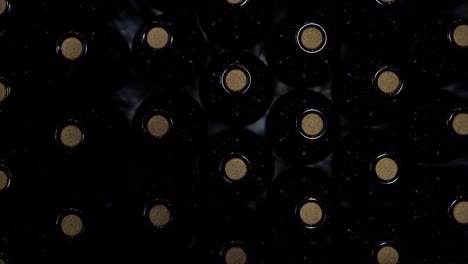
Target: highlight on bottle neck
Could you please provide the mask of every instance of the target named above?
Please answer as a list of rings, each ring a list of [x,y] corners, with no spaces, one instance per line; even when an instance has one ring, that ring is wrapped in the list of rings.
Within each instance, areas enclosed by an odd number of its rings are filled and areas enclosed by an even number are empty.
[[[11,183],[11,176],[9,171],[6,167],[2,166],[0,166],[0,193],[8,189]]]
[[[250,0],[225,0],[228,4],[236,6],[241,6],[245,4],[245,3],[249,1]]]
[[[296,37],[296,41],[300,48],[304,51],[308,53],[315,53],[319,52],[326,46],[327,42],[327,35],[325,29],[317,23],[307,23],[300,28],[298,32]]]
[[[222,83],[224,88],[229,92],[233,94],[236,94],[244,92],[250,87],[251,81],[251,77],[249,71],[243,66],[236,65],[230,67],[223,73],[222,78]]]
[[[400,253],[395,243],[389,242],[390,241],[387,241],[380,243],[375,249],[373,253],[376,263],[381,264],[396,264],[400,263]]]
[[[144,210],[144,214],[146,222],[154,229],[160,229],[164,228],[170,224],[174,219],[174,210],[171,203],[167,200],[163,199],[156,199],[147,204]]]
[[[302,225],[306,228],[310,228],[310,229],[319,227],[324,221],[326,217],[326,213],[324,208],[322,204],[316,199],[312,198],[307,198],[300,203],[296,208],[296,215]]]
[[[172,43],[173,37],[169,30],[165,26],[156,24],[154,24],[149,27],[148,28],[143,36],[143,38],[147,45],[151,48],[155,50],[159,50],[167,47]]]
[[[77,32],[68,32],[59,38],[57,45],[57,53],[66,60],[72,62],[77,61],[85,57],[88,48],[85,40],[84,36]]]
[[[399,175],[400,166],[397,158],[392,155],[388,154],[382,154],[377,157],[374,161],[372,165],[372,170],[378,181],[388,184],[394,182],[398,179]]]
[[[323,114],[316,110],[311,109],[304,112],[297,121],[297,125],[302,135],[309,139],[313,139],[318,138],[325,133],[327,127],[327,123],[325,118]]]
[[[160,111],[154,111],[152,115],[148,117],[144,128],[147,133],[152,137],[158,139],[166,137],[170,132],[173,124],[172,120],[167,113]]]
[[[449,33],[449,39],[452,43],[458,47],[463,48],[468,48],[468,22],[466,21],[458,21],[454,23],[454,27],[453,25]]]
[[[87,226],[87,222],[83,211],[76,209],[68,209],[61,213],[58,218],[57,224],[60,234],[67,239],[73,240],[78,238],[82,236],[85,232]]]
[[[373,81],[375,87],[382,93],[386,95],[395,95],[399,93],[403,87],[403,83],[401,75],[399,71],[395,67],[389,66],[384,66],[378,70],[374,76]]]
[[[232,241],[225,245],[221,251],[221,263],[230,264],[247,264],[248,262],[248,254],[245,246],[242,242]]]
[[[222,166],[224,174],[225,177],[228,182],[236,182],[240,181],[246,177],[248,175],[249,171],[249,163],[247,159],[243,155],[234,153],[229,155],[228,156],[223,162]]]

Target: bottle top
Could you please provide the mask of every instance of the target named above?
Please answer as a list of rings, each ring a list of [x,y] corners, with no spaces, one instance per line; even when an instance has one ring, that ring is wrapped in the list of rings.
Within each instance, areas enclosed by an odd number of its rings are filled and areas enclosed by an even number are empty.
[[[455,115],[452,120],[452,128],[455,133],[459,135],[464,136],[468,135],[468,113],[467,113],[462,112]]]
[[[64,126],[59,133],[59,137],[60,141],[65,147],[70,148],[75,148],[79,146],[83,141],[84,137],[84,133],[80,127],[74,124],[69,124],[65,126]]]
[[[389,157],[384,157],[379,159],[376,163],[374,168],[376,176],[381,180],[385,182],[390,182],[394,180],[398,175],[399,167],[397,162],[393,159]]]
[[[452,31],[452,39],[455,44],[460,47],[464,48],[468,47],[468,25],[466,24],[461,24],[454,27],[454,29]]]
[[[320,136],[324,131],[326,127],[324,119],[320,113],[316,112],[309,112],[304,115],[303,116],[300,123],[300,127],[303,133],[308,137],[312,137],[312,138]]]
[[[73,36],[65,38],[61,43],[60,46],[61,53],[67,60],[74,61],[82,57],[85,51],[85,45],[82,40],[76,37]]]
[[[224,256],[225,262],[227,264],[244,264],[248,263],[248,259],[247,254],[243,248],[236,246],[232,246],[227,249]]]
[[[74,238],[80,235],[84,230],[84,223],[82,218],[78,215],[74,213],[69,213],[63,217],[60,223],[60,227],[63,234],[68,237],[70,238]]]
[[[386,245],[382,247],[377,251],[377,263],[382,264],[395,264],[399,263],[400,256],[398,250],[391,246],[387,245]]]
[[[242,179],[247,175],[248,171],[248,166],[245,160],[242,158],[237,157],[233,157],[226,162],[224,166],[224,171],[227,178],[232,181],[238,181]]]
[[[155,114],[148,120],[147,125],[147,130],[151,136],[155,137],[156,138],[161,138],[167,135],[170,129],[171,125],[171,123],[169,119],[164,116],[159,114]]]
[[[223,80],[223,84],[230,92],[237,93],[241,92],[248,88],[250,83],[250,79],[248,73],[244,69],[236,67],[235,66],[234,68],[227,70],[224,76]]]
[[[171,36],[170,35],[168,31],[165,28],[158,26],[152,28],[147,32],[146,37],[147,44],[152,48],[155,49],[161,49],[169,45]]]
[[[317,202],[313,201],[308,201],[306,202],[300,206],[299,211],[299,217],[302,222],[308,227],[314,227],[316,226],[323,221],[324,215],[323,209],[322,208]]]

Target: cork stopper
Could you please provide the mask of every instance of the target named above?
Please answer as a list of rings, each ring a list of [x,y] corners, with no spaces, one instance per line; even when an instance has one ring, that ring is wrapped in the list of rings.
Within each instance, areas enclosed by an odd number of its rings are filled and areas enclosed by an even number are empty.
[[[315,226],[321,222],[324,216],[323,211],[321,207],[318,203],[311,201],[304,203],[301,207],[299,211],[299,216],[301,221],[306,225],[310,227],[311,227]]]
[[[148,32],[146,38],[147,43],[151,48],[156,49],[161,49],[165,47],[169,44],[170,40],[170,35],[167,30],[161,27],[156,26],[156,27],[151,28]]]
[[[324,34],[324,31],[321,29],[316,25],[308,25],[301,30],[299,36],[299,43],[304,50],[313,52],[316,51],[320,50],[324,45],[326,38]]]
[[[377,79],[377,88],[382,92],[386,94],[393,94],[397,92],[400,89],[401,85],[401,80],[399,76],[396,72],[389,70],[384,70],[378,74]]]
[[[3,83],[0,81],[0,103],[4,101],[8,96],[9,90],[8,92],[8,87]]]
[[[452,215],[454,220],[458,223],[461,224],[468,224],[468,201],[458,201],[453,207]]]
[[[244,178],[247,174],[248,170],[248,166],[246,162],[242,159],[237,157],[234,157],[226,162],[224,169],[226,176],[229,180],[236,181],[238,181]]]
[[[162,204],[157,204],[150,208],[148,217],[151,224],[155,227],[161,228],[165,226],[171,222],[172,220],[172,215],[171,211],[166,205]]]
[[[244,90],[248,87],[249,83],[249,78],[247,74],[244,70],[236,68],[228,71],[225,76],[224,81],[224,86],[230,91],[234,93],[242,92]]]
[[[397,162],[393,159],[388,157],[385,157],[378,160],[375,166],[375,172],[378,178],[383,181],[388,182],[393,180],[397,177],[399,169]]]
[[[301,129],[304,134],[309,137],[316,137],[320,135],[325,129],[325,123],[322,117],[319,113],[312,112],[305,115],[304,115],[301,121]]]
[[[458,46],[464,48],[468,47],[468,25],[464,24],[460,24],[453,29],[452,34],[452,38],[454,43]]]
[[[246,0],[226,0],[227,3],[234,5],[240,4]]]
[[[399,262],[399,253],[394,247],[390,246],[384,246],[378,250],[377,255],[377,263],[380,264],[398,264]]]
[[[84,224],[82,218],[79,216],[75,214],[72,213],[67,215],[62,219],[60,226],[62,231],[67,237],[72,238],[76,237],[82,233],[84,228]]]
[[[0,15],[4,14],[7,10],[8,6],[8,1],[6,0],[0,0]]]
[[[245,250],[240,247],[231,247],[226,251],[225,256],[225,263],[228,264],[244,264],[248,263],[247,258],[247,252],[246,254]]]
[[[61,130],[60,135],[60,140],[62,144],[68,148],[74,148],[80,145],[82,142],[84,138],[84,134],[80,127],[76,125],[71,124],[66,126]]]
[[[167,118],[162,115],[158,114],[156,114],[149,119],[147,123],[147,130],[150,134],[152,136],[156,138],[161,138],[165,136],[166,136],[169,131],[171,126],[170,122]]]
[[[453,117],[452,124],[452,128],[455,133],[461,136],[467,136],[468,134],[468,113],[458,113]]]
[[[0,264],[7,264],[7,262],[2,259],[0,259]],[[1,16],[1,12],[0,14]]]
[[[63,40],[61,44],[61,52],[64,57],[69,60],[73,61],[78,59],[84,54],[85,48],[84,44],[79,38],[75,37],[68,37]]]
[[[10,178],[8,174],[4,170],[0,169],[0,191],[2,191],[8,188],[10,182]]]

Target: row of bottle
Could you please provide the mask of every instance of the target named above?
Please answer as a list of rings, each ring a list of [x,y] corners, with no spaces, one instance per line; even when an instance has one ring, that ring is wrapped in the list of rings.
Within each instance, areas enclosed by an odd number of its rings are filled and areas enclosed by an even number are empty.
[[[111,94],[126,81],[131,60],[136,68],[147,73],[150,80],[158,84],[187,83],[200,75],[208,60],[208,47],[204,37],[192,18],[163,15],[153,17],[140,28],[134,37],[132,57],[124,39],[118,32],[98,22],[63,17],[23,20],[27,15],[18,13],[22,22],[2,23],[4,27],[0,42],[2,55],[1,72],[3,86],[9,89],[10,95],[19,94],[36,95],[44,90],[59,94],[66,99],[88,99]],[[361,103],[346,96],[350,89],[359,85],[373,102],[386,95],[390,103],[407,93],[418,94],[423,86],[426,91],[460,80],[466,67],[466,56],[468,24],[459,18],[445,14],[437,16],[414,21],[411,42],[398,38],[397,43],[403,43],[404,48],[397,44],[364,42],[345,45],[344,54],[340,57],[342,46],[341,33],[319,17],[310,19],[295,15],[288,16],[275,26],[265,43],[265,56],[272,73],[280,80],[294,87],[310,87],[324,83],[332,77],[338,99],[354,106]],[[262,87],[261,102],[271,100],[272,78],[261,61],[243,54],[235,55],[217,56],[202,77],[201,90],[205,93],[211,93],[214,87],[219,86],[217,75],[223,78],[223,85],[227,93],[240,95],[248,91],[250,85]],[[222,8],[247,8],[257,10],[262,15],[261,9],[252,8],[263,2],[250,1],[234,3],[220,1],[219,5],[229,5]],[[233,33],[225,28],[229,20],[217,23],[204,23],[220,27],[213,36],[223,36],[217,31]],[[208,107],[221,101],[219,92],[205,100]],[[234,35],[234,39],[253,40],[256,33],[247,30],[247,38]],[[358,50],[367,50],[371,48],[376,51],[365,56]],[[372,86],[378,86],[381,93],[368,89]],[[364,123],[377,122],[368,116]],[[204,18],[217,13],[208,8],[209,12]],[[25,4],[19,1],[20,10],[26,9]],[[91,90],[83,93],[83,86]],[[225,42],[237,45],[231,39]],[[339,62],[344,55],[344,63]],[[9,92],[2,91],[5,97]],[[344,32],[356,32],[351,29]],[[251,23],[257,24],[255,19]]]
[[[319,170],[310,168],[290,169],[279,175],[272,184],[263,203],[254,211],[243,206],[226,203],[215,206],[220,200],[214,200],[211,194],[218,193],[219,183],[203,181],[200,185],[194,184],[196,179],[187,172],[172,168],[152,170],[152,174],[145,174],[135,185],[136,178],[124,177],[120,180],[133,190],[124,193],[108,192],[110,188],[98,181],[104,177],[115,177],[119,170],[113,170],[116,160],[103,171],[95,170],[82,164],[76,167],[64,166],[53,172],[54,181],[44,181],[34,186],[19,182],[22,176],[33,178],[39,176],[35,167],[24,167],[23,159],[21,163],[2,164],[0,175],[2,207],[0,257],[5,263],[25,263],[29,261],[46,260],[56,263],[77,263],[90,260],[136,261],[140,263],[171,263],[189,258],[211,263],[328,263],[346,259],[361,263],[465,263],[468,257],[463,249],[468,241],[465,235],[468,221],[468,203],[465,174],[467,168],[420,167],[413,169],[405,191],[395,191],[388,196],[389,200],[373,201],[357,207],[342,206],[338,189],[331,178]],[[3,181],[9,177],[13,180],[10,186]],[[236,193],[231,193],[231,199],[237,200]],[[223,169],[229,174],[230,164]],[[27,190],[19,191],[19,187],[27,186]],[[245,189],[252,187],[246,182]]]

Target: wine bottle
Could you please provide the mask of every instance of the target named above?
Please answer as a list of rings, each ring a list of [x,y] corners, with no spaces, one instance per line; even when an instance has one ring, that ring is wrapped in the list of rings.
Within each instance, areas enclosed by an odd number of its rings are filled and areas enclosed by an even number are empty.
[[[326,82],[330,77],[339,56],[340,51],[332,28],[327,24],[312,18],[302,18],[289,16],[278,23],[273,30],[270,37],[266,40],[265,47],[266,58],[271,69],[278,79],[289,85],[297,87],[311,87]]]
[[[206,202],[215,206],[224,206],[228,204],[248,202],[257,198],[264,192],[273,178],[274,166],[274,161],[272,153],[265,141],[251,131],[239,129],[231,129],[219,133],[208,141],[201,155],[199,164],[200,170],[200,177],[204,190]]]
[[[133,47],[133,55],[136,66],[148,74],[150,79],[163,84],[174,83],[187,83],[194,79],[205,65],[208,55],[205,41],[201,32],[196,26],[194,21],[187,17],[170,17],[166,15],[160,15],[153,18],[151,22],[146,23],[140,27],[134,38]]]
[[[40,24],[47,20],[51,13],[51,3],[42,0],[33,2],[25,0],[2,0],[0,3],[0,30],[4,30],[8,28],[14,28],[19,29],[25,26],[31,26]]]
[[[109,20],[116,17],[123,8],[126,7],[128,0],[117,0],[110,3],[104,0],[77,0],[67,1],[67,3],[57,0],[46,0],[52,4],[52,11],[54,16],[53,20],[54,19],[58,21],[63,20],[74,20],[79,21],[84,19],[96,21],[104,21]]]
[[[229,264],[238,263],[271,263],[270,255],[272,252],[270,227],[268,219],[263,210],[255,210],[241,206],[227,206],[221,209],[211,209],[204,214],[203,221],[197,229],[197,236],[193,247],[191,251],[190,259],[194,259],[198,262],[217,263]],[[218,232],[209,232],[214,229]]]
[[[428,15],[419,17],[419,19],[412,24],[411,31],[411,38],[412,38],[408,60],[409,76],[413,77],[415,81],[423,82],[424,85],[428,85],[442,86],[450,84],[460,79],[463,69],[463,63],[468,45],[467,37],[468,27],[468,22],[452,16],[444,15]]]
[[[380,44],[388,44],[400,47],[407,42],[407,37],[406,32],[409,14],[408,1],[404,0],[369,0],[357,2],[348,0],[337,3],[338,8],[341,14],[338,18],[341,32],[346,40],[366,46],[368,45],[377,46]]]
[[[193,157],[199,150],[206,136],[207,130],[207,123],[205,115],[202,109],[194,99],[186,95],[166,94],[159,93],[145,99],[145,100],[139,107],[134,116],[133,125],[136,132],[145,151],[149,151],[149,156],[155,157],[162,162],[189,159]]]
[[[334,257],[333,248],[337,241],[336,232],[338,226],[339,198],[338,192],[331,180],[328,176],[319,170],[308,168],[300,168],[296,169],[291,169],[279,175],[268,192],[267,201],[267,205],[272,222],[276,252],[279,259],[282,259],[288,263],[300,263],[313,261],[324,263],[332,261]]]
[[[186,170],[171,166],[162,166],[155,168],[143,167],[138,170],[144,172],[140,180],[133,179],[137,187],[129,191],[125,198],[120,199],[120,214],[121,220],[116,228],[123,231],[120,236],[115,238],[118,242],[118,248],[129,253],[124,256],[129,260],[137,261],[141,263],[167,263],[171,261],[182,261],[182,257],[186,255],[193,236],[193,229],[199,214],[195,214],[197,203],[194,190],[194,176]]]
[[[332,91],[333,101],[342,114],[348,119],[362,125],[377,125],[389,122],[400,116],[404,106],[408,98],[408,94],[415,89],[414,85],[407,83],[407,71],[404,67],[405,64],[401,52],[386,48],[372,53],[359,51],[354,54],[343,63],[333,79],[332,84]]]
[[[418,262],[430,263],[446,261],[452,263],[458,261],[465,262],[467,256],[463,249],[467,244],[465,233],[467,228],[468,204],[467,194],[466,167],[418,166],[412,173],[414,176],[411,181],[409,188],[408,201],[409,201],[408,208],[409,230],[411,230],[411,235],[408,234],[408,243],[416,254]]]
[[[283,159],[292,163],[310,164],[320,161],[330,154],[334,146],[338,139],[340,127],[340,122],[339,115],[330,101],[325,97],[317,92],[301,90],[297,90],[289,93],[281,97],[274,103],[267,116],[265,128],[266,136],[276,154]]]
[[[261,41],[267,34],[271,26],[273,18],[275,3],[274,1],[256,0],[225,0],[221,1],[215,0],[209,0],[202,3],[199,8],[199,12],[200,22],[209,39],[220,46],[229,49],[241,49],[251,47]]]
[[[200,95],[203,105],[207,111],[213,118],[229,125],[240,126],[246,125],[254,122],[264,115],[269,107],[273,99],[273,81],[268,69],[264,63],[254,56],[247,53],[228,53],[218,56],[201,77],[200,90]]]
[[[405,169],[405,158],[399,145],[397,139],[383,131],[374,129],[358,129],[350,133],[343,138],[334,151],[332,159],[332,175],[340,184],[341,190],[348,200],[361,203],[373,203],[387,201],[399,202],[401,198],[401,182],[404,182]]]
[[[355,263],[361,263],[392,264],[407,262],[406,249],[403,239],[404,226],[403,228],[404,221],[399,209],[393,210],[381,207],[370,207],[366,206],[362,208],[349,210],[343,217],[342,236],[342,243],[340,247],[343,249],[341,257],[343,261],[351,261]]]
[[[401,133],[404,137],[405,145],[405,150],[414,161],[425,163],[441,163],[456,159],[457,157],[461,155],[467,143],[468,129],[467,131],[468,120],[467,122],[468,113],[466,100],[455,95],[447,91],[440,91],[427,97],[411,108],[405,122],[402,123],[403,129]]]
[[[103,24],[97,23],[88,24],[84,23],[65,22],[61,25],[48,25],[35,32],[30,32],[34,38],[34,43],[30,40],[26,42],[28,46],[27,53],[30,59],[28,61],[32,66],[36,74],[36,79],[49,79],[50,95],[56,94],[58,98],[66,98],[77,101],[86,100],[90,101],[114,93],[124,82],[128,74],[128,64],[130,56],[130,51],[123,37],[115,30]],[[41,34],[45,31],[50,34]]]

